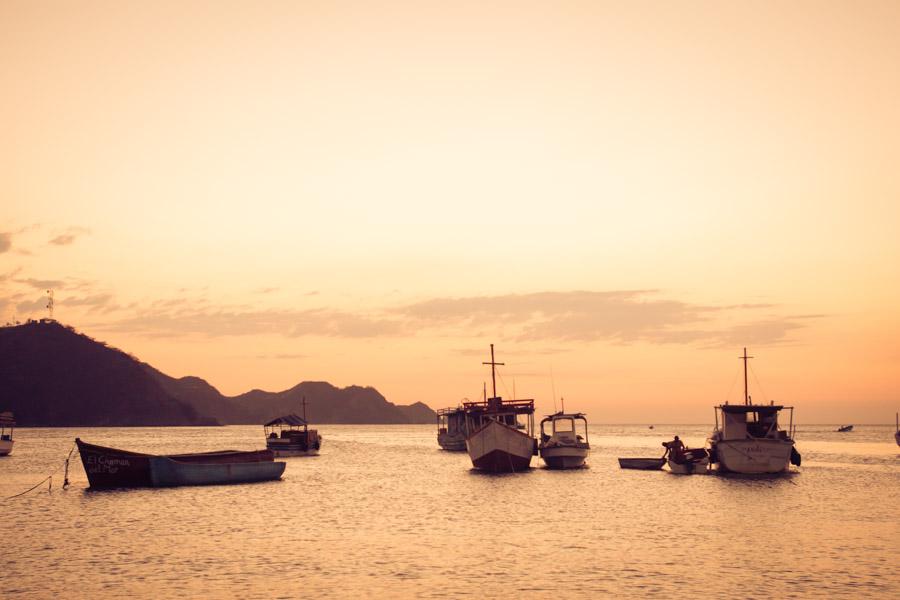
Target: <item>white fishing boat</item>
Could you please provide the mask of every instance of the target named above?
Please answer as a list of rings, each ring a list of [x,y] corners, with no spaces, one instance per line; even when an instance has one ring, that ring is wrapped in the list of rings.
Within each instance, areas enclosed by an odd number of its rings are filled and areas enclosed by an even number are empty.
[[[572,413],[558,412],[545,418],[540,422],[540,433],[539,454],[549,468],[560,469],[577,468],[583,466],[590,450],[586,417],[581,413]]]
[[[306,417],[306,400],[304,396],[303,401],[303,418],[293,413],[272,420],[264,425],[264,430],[267,449],[273,451],[276,457],[307,456],[313,456],[318,455],[322,442],[322,436],[314,429],[309,429]]]
[[[5,456],[10,454],[13,448],[14,443],[12,437],[15,424],[13,413],[9,412],[0,413],[0,456]]]
[[[495,362],[493,344],[491,344],[491,362],[482,364],[490,364],[492,369],[493,396],[481,402],[467,402],[463,404],[466,422],[466,447],[474,468],[494,473],[522,471],[530,467],[531,457],[537,453],[537,440],[533,438],[534,426],[534,401],[530,399],[505,401],[496,394],[496,366],[505,364]],[[521,416],[525,422],[518,421]]]
[[[753,357],[747,356],[746,347],[741,358],[744,362],[744,404],[732,405],[726,404],[715,407],[716,427],[708,441],[710,460],[720,471],[742,474],[769,474],[786,472],[791,464],[800,465],[801,458],[794,445],[793,407],[771,404],[761,405],[752,403],[747,384],[747,361]],[[780,429],[779,416],[782,410],[790,411],[788,430]]]
[[[437,428],[438,426],[437,439],[438,443],[441,448],[448,451],[466,451],[465,409],[462,407],[455,408],[446,408],[437,410]]]

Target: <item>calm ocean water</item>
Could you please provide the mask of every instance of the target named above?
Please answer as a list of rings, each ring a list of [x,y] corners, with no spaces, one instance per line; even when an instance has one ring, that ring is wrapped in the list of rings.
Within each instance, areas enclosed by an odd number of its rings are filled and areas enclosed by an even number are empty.
[[[859,426],[850,434],[833,433],[834,426],[800,428],[797,438],[804,465],[790,475],[772,479],[747,479],[619,470],[616,456],[661,456],[661,442],[677,433],[691,445],[702,445],[710,426],[591,426],[589,469],[563,472],[545,470],[537,457],[528,473],[488,476],[472,471],[466,454],[439,451],[432,426],[322,426],[323,448],[321,456],[289,458],[283,481],[249,485],[90,492],[79,459],[72,465],[70,489],[61,490],[62,476],[23,497],[0,502],[0,597],[289,598],[517,596],[604,597],[731,596],[745,598],[797,597],[900,598],[900,450],[893,440],[893,426]],[[17,429],[14,454],[0,461],[0,496],[6,497],[26,489],[60,466],[76,435],[89,442],[154,453],[265,447],[261,427],[145,428]]]

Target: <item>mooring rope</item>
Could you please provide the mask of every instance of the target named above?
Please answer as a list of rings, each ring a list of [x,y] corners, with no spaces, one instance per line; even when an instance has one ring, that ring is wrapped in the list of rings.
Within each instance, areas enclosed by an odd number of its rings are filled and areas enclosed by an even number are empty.
[[[48,488],[48,492],[52,490],[52,478],[60,469],[65,468],[63,489],[67,489],[69,485],[68,475],[69,463],[77,447],[73,445],[73,447],[69,452],[63,464],[62,464],[48,476],[30,488],[20,493],[2,499],[5,501],[20,497],[36,489],[46,482],[50,481]]]

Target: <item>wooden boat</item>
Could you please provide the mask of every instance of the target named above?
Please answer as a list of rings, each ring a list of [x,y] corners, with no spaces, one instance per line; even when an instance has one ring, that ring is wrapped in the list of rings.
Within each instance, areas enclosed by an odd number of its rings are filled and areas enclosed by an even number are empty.
[[[496,394],[496,380],[495,367],[504,364],[495,362],[493,344],[491,344],[491,362],[482,364],[490,364],[492,368],[493,396],[481,402],[467,402],[463,404],[466,421],[466,448],[473,465],[477,469],[495,473],[520,471],[530,468],[531,457],[537,453],[537,440],[533,438],[534,424],[534,401],[530,399],[505,401]],[[527,423],[519,423],[518,418],[521,415],[525,417]]]
[[[437,442],[442,449],[449,451],[466,451],[465,410],[462,406],[454,408],[446,408],[437,410]]]
[[[549,468],[559,469],[576,468],[583,466],[590,450],[587,428],[587,422],[584,414],[559,412],[542,419],[540,426],[541,434],[539,448],[539,454]]]
[[[286,415],[272,420],[264,425],[267,449],[273,451],[276,457],[305,456],[318,455],[322,441],[321,435],[314,429],[309,429],[306,417],[306,400],[304,396],[303,401],[303,417],[293,414]]]
[[[794,445],[793,407],[772,404],[768,405],[752,404],[747,385],[747,359],[746,347],[742,359],[744,363],[745,402],[742,406],[725,404],[715,407],[716,427],[708,441],[710,460],[720,471],[744,474],[769,474],[787,471],[790,464],[800,465],[801,458]],[[790,410],[790,423],[787,430],[781,430],[778,420],[781,410]]]
[[[14,443],[12,436],[15,424],[13,413],[9,412],[0,413],[0,456],[5,456],[10,454],[13,448]]]
[[[854,426],[852,424],[850,425],[841,426],[835,431],[840,432],[850,432],[852,431]]]
[[[653,470],[660,470],[666,463],[666,457],[660,458],[617,458],[621,469]]]
[[[222,484],[278,479],[284,471],[285,462],[274,463],[274,452],[269,450],[251,451],[239,451],[229,450],[213,452],[156,456],[88,444],[76,437],[76,442],[91,488],[155,487],[177,485],[199,485]],[[199,469],[204,466],[217,468]]]

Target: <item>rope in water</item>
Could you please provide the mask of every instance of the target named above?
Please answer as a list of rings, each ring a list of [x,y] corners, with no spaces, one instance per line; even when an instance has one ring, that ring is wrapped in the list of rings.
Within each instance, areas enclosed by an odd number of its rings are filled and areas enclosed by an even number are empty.
[[[36,489],[46,482],[50,481],[48,488],[48,492],[52,490],[52,478],[60,469],[65,468],[64,477],[63,489],[67,489],[70,484],[68,478],[69,463],[76,449],[74,445],[69,452],[63,464],[61,465],[48,476],[30,488],[20,493],[2,499],[5,501],[17,498],[26,494]]]

